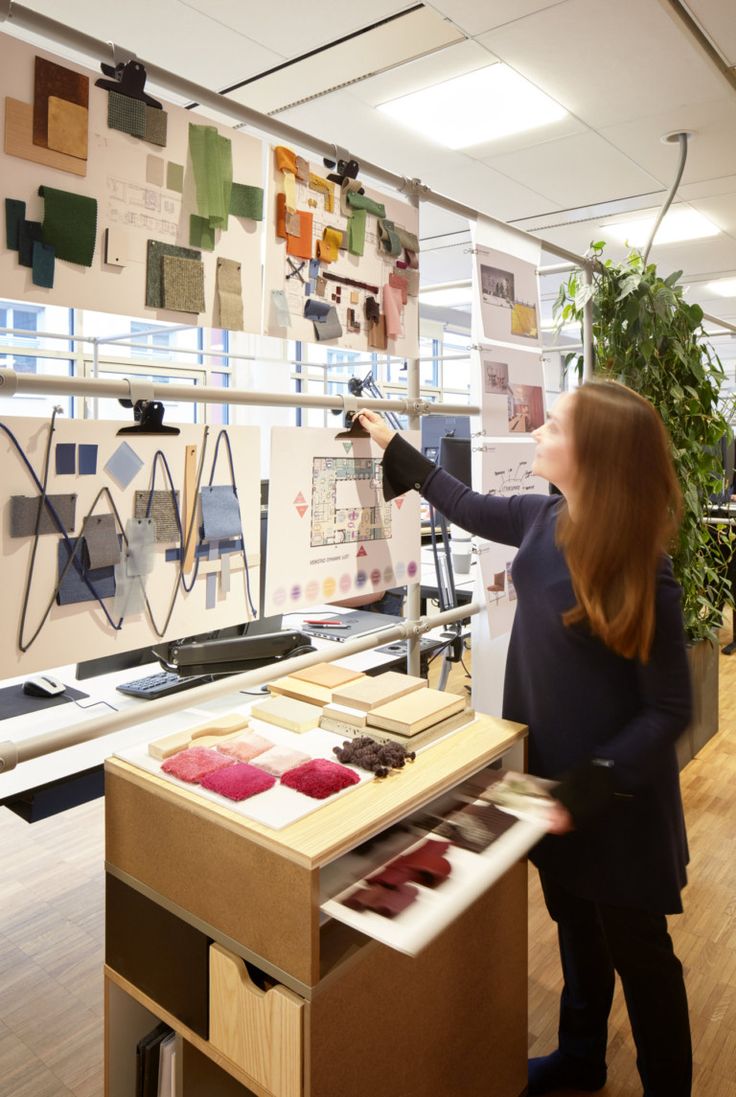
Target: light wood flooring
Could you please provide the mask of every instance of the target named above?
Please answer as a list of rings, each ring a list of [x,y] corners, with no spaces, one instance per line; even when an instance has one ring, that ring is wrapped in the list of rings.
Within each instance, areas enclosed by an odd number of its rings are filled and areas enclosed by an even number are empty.
[[[103,805],[100,800],[31,826],[0,809],[0,1097],[102,1097],[103,833]],[[695,1097],[736,1097],[736,805],[736,655],[720,659],[721,732],[684,771],[683,784],[692,859],[685,914],[670,923],[676,947],[685,965],[694,1037]],[[541,1054],[555,1046],[560,980],[554,929],[543,906],[534,870],[530,871],[530,1053]],[[632,1044],[621,996],[617,993],[610,1030],[609,1081],[602,1097],[641,1097]],[[449,689],[461,694],[468,680],[459,664],[450,677]],[[430,673],[430,684],[436,684],[438,664]]]

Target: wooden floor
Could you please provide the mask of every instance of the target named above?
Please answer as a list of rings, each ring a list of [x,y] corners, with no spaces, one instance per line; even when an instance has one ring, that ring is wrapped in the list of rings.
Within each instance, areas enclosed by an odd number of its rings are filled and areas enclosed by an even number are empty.
[[[0,810],[0,1097],[102,1097],[103,802],[97,801],[31,827],[6,811]],[[685,965],[694,1037],[695,1097],[736,1097],[736,658],[721,657],[721,732],[684,771],[683,786],[692,859],[685,914],[672,920],[671,927],[677,950]],[[560,980],[554,929],[544,909],[533,869],[530,884],[530,1052],[539,1055],[555,1046]],[[610,1030],[609,1081],[603,1097],[641,1097],[632,1044],[621,996],[617,993]],[[459,694],[468,680],[458,665],[448,687]],[[438,669],[435,665],[429,679],[435,685]]]

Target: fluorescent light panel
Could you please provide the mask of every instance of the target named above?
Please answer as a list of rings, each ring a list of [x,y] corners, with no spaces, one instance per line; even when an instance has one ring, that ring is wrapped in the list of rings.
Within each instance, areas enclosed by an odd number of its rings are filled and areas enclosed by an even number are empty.
[[[434,289],[430,287],[420,290],[419,302],[427,305],[451,307],[461,305],[471,305],[472,291],[470,286],[467,287],[450,287]]]
[[[698,211],[688,208],[678,208],[668,212],[658,230],[654,242],[659,245],[686,241],[719,235],[720,231],[714,224]],[[621,242],[636,248],[645,246],[658,215],[653,214],[646,217],[623,222],[602,224],[603,232]]]
[[[506,65],[497,63],[384,103],[377,108],[414,132],[451,149],[467,148],[505,136],[550,124],[567,116],[566,110]]]
[[[710,292],[718,296],[726,298],[736,297],[736,277],[715,280],[706,285],[706,289]]]

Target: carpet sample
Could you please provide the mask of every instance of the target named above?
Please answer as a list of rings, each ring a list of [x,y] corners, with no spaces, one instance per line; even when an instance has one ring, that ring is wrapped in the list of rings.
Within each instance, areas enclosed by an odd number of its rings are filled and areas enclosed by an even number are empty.
[[[97,203],[96,199],[43,185],[39,189],[39,194],[44,200],[43,242],[53,246],[57,258],[88,267],[92,265],[95,248],[97,223]]]
[[[202,787],[215,792],[235,802],[240,802],[253,796],[268,790],[275,785],[275,778],[247,763],[236,763],[210,773],[203,777],[200,782]]]
[[[170,244],[161,241],[149,239],[147,245],[146,290],[145,305],[157,309],[163,308],[163,291],[162,287],[163,257],[168,256],[173,256],[195,260],[201,260],[201,251]]]
[[[262,769],[267,773],[275,777],[280,777],[285,773],[309,761],[310,756],[302,752],[286,747],[275,745],[265,752],[257,756],[254,760],[254,765]]]
[[[234,182],[231,191],[229,211],[233,216],[259,221],[263,220],[263,188]]]
[[[44,288],[53,288],[55,269],[55,254],[54,247],[41,241],[34,241],[32,249],[32,281],[34,285]]]
[[[352,785],[359,783],[359,776],[351,769],[324,759],[313,759],[284,774],[281,778],[282,784],[315,799],[324,799]]]
[[[179,492],[172,498],[171,490],[156,490],[152,492],[138,489],[135,493],[134,506],[134,518],[141,518],[149,517],[153,519],[155,532],[154,537],[155,543],[170,543],[178,541],[181,535],[179,522],[177,518],[177,510],[179,499]]]
[[[201,260],[191,259],[168,255],[164,255],[162,261],[162,285],[163,307],[170,310],[194,314],[202,313],[205,307],[204,292],[204,266]]]
[[[108,127],[128,134],[135,137],[144,138],[146,125],[145,105],[142,100],[132,98],[114,91],[108,91]]]
[[[234,764],[231,758],[212,749],[200,747],[192,747],[178,753],[163,762],[161,768],[163,772],[169,774],[189,783],[199,783],[206,775]]]
[[[168,115],[166,111],[161,108],[155,108],[145,104],[144,132],[143,137],[145,141],[164,148],[167,144],[167,129]]]
[[[268,739],[254,732],[247,732],[241,736],[218,745],[217,749],[221,752],[240,762],[249,762],[272,749],[273,743]]]

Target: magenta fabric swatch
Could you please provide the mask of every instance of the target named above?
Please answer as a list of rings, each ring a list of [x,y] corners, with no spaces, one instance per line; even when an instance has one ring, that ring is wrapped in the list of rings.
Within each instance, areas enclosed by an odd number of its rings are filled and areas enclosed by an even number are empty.
[[[389,284],[384,284],[382,291],[382,296],[383,310],[386,320],[386,329],[388,338],[395,339],[401,335],[401,325],[402,295],[400,290]]]
[[[314,759],[285,773],[281,778],[282,784],[313,798],[324,799],[343,789],[359,782],[360,778],[353,770],[325,759]]]
[[[248,762],[271,749],[273,745],[272,741],[254,732],[249,732],[237,738],[223,743],[217,747],[218,751],[240,762]]]
[[[242,801],[270,789],[275,783],[275,778],[248,764],[242,763],[237,763],[208,774],[200,782],[202,787],[218,793],[233,801]]]
[[[280,776],[290,770],[310,760],[310,756],[302,752],[286,747],[275,745],[254,759],[254,765],[275,776]]]
[[[233,765],[233,759],[210,748],[198,747],[193,747],[182,751],[165,760],[162,765],[162,771],[190,783],[199,783],[204,776],[219,769]]]

